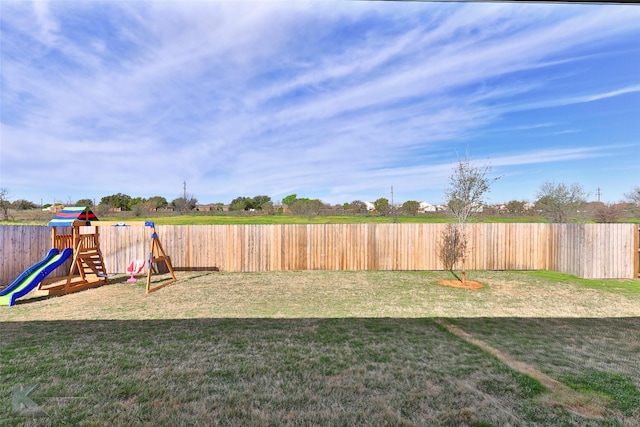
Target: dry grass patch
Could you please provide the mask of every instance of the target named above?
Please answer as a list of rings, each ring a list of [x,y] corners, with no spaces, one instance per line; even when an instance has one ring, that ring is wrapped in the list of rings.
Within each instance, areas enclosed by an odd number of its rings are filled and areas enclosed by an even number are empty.
[[[459,280],[441,280],[439,283],[440,285],[458,288],[463,289],[479,289],[483,287],[481,283],[473,281],[466,280],[463,282]]]
[[[640,316],[640,292],[630,295],[613,291],[617,281],[603,281],[602,289],[595,289],[567,279],[563,283],[522,273],[504,272],[472,272],[472,280],[485,284],[483,288],[473,291],[444,287],[438,284],[445,273],[417,272],[305,272],[244,273],[178,272],[178,282],[150,295],[145,295],[143,281],[132,284],[126,282],[127,276],[115,276],[108,285],[74,294],[35,301],[27,300],[10,309],[0,308],[0,321],[76,319],[174,319],[197,318],[296,318],[373,317],[396,317],[405,318],[428,317],[625,317]],[[152,276],[160,283],[167,278]]]
[[[126,283],[127,276],[115,277],[109,285],[61,297],[34,299],[10,308],[0,307],[0,424],[21,425],[31,421],[11,416],[10,389],[14,384],[41,383],[32,397],[51,417],[33,421],[33,425],[159,425],[180,425],[195,422],[205,425],[565,425],[572,426],[637,425],[640,337],[640,292],[634,292],[634,282],[590,281],[514,272],[469,273],[486,287],[472,291],[439,286],[443,273],[413,272],[334,272],[238,273],[178,272],[178,283],[146,296],[144,282]],[[536,375],[519,373],[486,350],[455,335],[433,320],[439,316],[503,353],[577,392],[552,395]],[[579,413],[569,410],[583,404],[596,409],[601,404],[600,411]]]

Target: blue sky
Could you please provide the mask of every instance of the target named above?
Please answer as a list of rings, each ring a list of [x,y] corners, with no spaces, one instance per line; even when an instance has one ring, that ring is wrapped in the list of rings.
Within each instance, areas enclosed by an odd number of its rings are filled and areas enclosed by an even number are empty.
[[[640,6],[596,5],[396,2],[232,2],[110,1],[4,2],[0,3],[1,104],[0,119],[0,186],[9,190],[11,200],[74,202],[82,198],[96,199],[120,192],[136,197],[165,196],[169,201],[182,195],[184,180],[188,191],[202,203],[227,202],[238,196],[269,195],[275,202],[290,194],[336,203],[389,197],[393,185],[395,201],[414,200],[440,203],[454,164],[468,152],[472,160],[493,166],[493,174],[503,176],[493,186],[487,201],[533,200],[544,181],[580,183],[594,201],[599,187],[602,201],[618,202],[640,182]]]

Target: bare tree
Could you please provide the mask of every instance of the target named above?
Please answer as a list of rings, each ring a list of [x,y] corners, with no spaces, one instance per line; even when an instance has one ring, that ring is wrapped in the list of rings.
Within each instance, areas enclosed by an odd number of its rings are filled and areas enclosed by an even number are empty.
[[[355,200],[350,203],[348,208],[353,211],[357,213],[366,212],[367,210],[366,204],[363,201],[359,200]]]
[[[194,210],[197,204],[197,199],[193,195],[187,194],[187,198],[181,197],[177,198],[172,201],[171,204],[174,208],[181,212],[190,211]]]
[[[537,210],[539,210],[551,221],[555,223],[565,223],[578,217],[580,209],[585,206],[587,195],[581,185],[577,183],[569,185],[563,183],[555,184],[557,183],[546,181],[540,188],[537,194],[538,199],[535,205]]]
[[[484,201],[484,197],[490,190],[491,185],[501,177],[492,177],[488,176],[492,171],[491,164],[486,164],[478,165],[472,162],[467,155],[459,161],[449,179],[449,185],[445,191],[445,196],[447,205],[452,215],[457,219],[458,223],[463,224],[467,222],[469,218],[480,211]]]
[[[319,215],[321,210],[325,207],[324,203],[318,199],[299,198],[301,199],[297,199],[289,205],[291,212],[296,215],[303,215],[307,216],[308,220],[311,221],[313,217]]]
[[[640,205],[640,186],[636,186],[633,190],[628,193],[625,193],[625,196],[630,203],[634,203]]]
[[[466,282],[465,261],[465,255],[467,246],[466,225],[469,218],[475,214],[480,212],[484,202],[484,197],[490,190],[491,185],[501,177],[490,177],[492,170],[491,164],[476,164],[472,162],[467,154],[464,159],[460,159],[449,179],[449,185],[445,191],[446,202],[452,215],[457,219],[457,226],[451,225],[443,234],[442,244],[448,246],[440,251],[440,258],[446,266],[454,259],[454,263],[461,259],[462,282]],[[449,270],[452,271],[453,265]]]
[[[600,203],[595,203],[591,211],[591,214],[594,220],[599,223],[613,223],[617,222],[622,215],[622,210],[620,205],[615,205]]]
[[[441,232],[441,239],[438,244],[438,254],[445,268],[455,276],[453,270],[457,263],[464,258],[466,250],[466,237],[458,224],[447,224],[447,227]]]
[[[14,200],[10,205],[11,210],[12,209],[21,211],[28,210],[36,209],[37,205],[34,203],[30,201],[28,201],[24,199]]]
[[[506,204],[506,209],[509,214],[514,215],[521,215],[525,213],[526,212],[527,202],[525,201],[512,200],[507,203]]]
[[[8,201],[10,193],[8,189],[3,187],[4,188],[0,188],[0,212],[3,221],[7,221],[11,219],[11,215],[9,213],[9,209],[12,204]]]

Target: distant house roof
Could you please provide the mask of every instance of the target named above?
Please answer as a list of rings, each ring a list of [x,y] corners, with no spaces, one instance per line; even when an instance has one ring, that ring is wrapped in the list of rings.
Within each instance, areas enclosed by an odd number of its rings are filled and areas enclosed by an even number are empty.
[[[83,222],[87,225],[90,225],[90,221],[98,221],[98,219],[89,207],[80,207],[76,206],[74,207],[65,207],[47,224],[50,226],[71,226],[79,222]]]
[[[419,211],[422,212],[434,212],[437,210],[435,206],[430,204],[430,203],[422,201],[423,202],[419,202]]]
[[[52,205],[47,208],[43,209],[44,210],[54,213],[56,213],[62,210],[65,207],[62,205],[58,204],[56,205]]]

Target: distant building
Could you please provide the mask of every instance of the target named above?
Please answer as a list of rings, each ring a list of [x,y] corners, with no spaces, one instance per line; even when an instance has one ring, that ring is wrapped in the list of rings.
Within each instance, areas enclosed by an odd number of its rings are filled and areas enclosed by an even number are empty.
[[[231,205],[222,205],[218,203],[213,203],[209,204],[197,204],[194,210],[202,212],[225,212],[229,211],[229,206]]]
[[[370,211],[376,211],[374,204],[370,202],[366,201],[362,202],[365,204],[367,210]]]
[[[494,208],[496,212],[502,213],[507,212],[507,205],[503,203],[498,203],[500,204],[493,205],[493,210]]]
[[[419,203],[418,213],[429,213],[436,212],[436,206],[433,205],[427,202],[423,201]]]
[[[484,205],[483,205],[480,203],[474,203],[474,206],[471,208],[471,212],[476,213],[480,213],[484,212]]]
[[[58,205],[52,205],[47,208],[43,209],[43,211],[46,210],[53,213],[58,213],[64,209],[64,205],[56,204]]]
[[[277,213],[278,212],[287,213],[291,213],[291,211],[288,205],[284,204],[278,204],[273,206],[273,211]]]
[[[219,207],[217,204],[197,204],[195,208],[196,211],[203,212],[208,212],[217,211]]]

